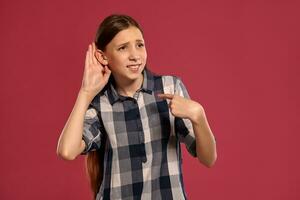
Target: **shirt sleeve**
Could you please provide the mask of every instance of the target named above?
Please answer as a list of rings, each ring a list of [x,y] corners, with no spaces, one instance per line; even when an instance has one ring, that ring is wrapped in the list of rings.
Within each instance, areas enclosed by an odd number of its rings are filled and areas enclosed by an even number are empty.
[[[180,117],[175,117],[175,132],[178,137],[179,141],[185,144],[186,148],[190,154],[194,157],[197,157],[196,146],[196,141],[193,128],[192,123],[189,119],[179,118]],[[187,90],[185,86],[179,77],[175,77],[175,94],[182,96],[182,97],[190,99],[190,97]]]
[[[93,104],[90,104],[85,114],[84,121],[83,130],[83,134],[82,138],[86,144],[85,148],[81,154],[82,155],[86,155],[88,152],[93,151],[100,149],[100,147],[104,137],[104,132],[105,130],[99,113],[96,109],[96,108],[91,105]]]

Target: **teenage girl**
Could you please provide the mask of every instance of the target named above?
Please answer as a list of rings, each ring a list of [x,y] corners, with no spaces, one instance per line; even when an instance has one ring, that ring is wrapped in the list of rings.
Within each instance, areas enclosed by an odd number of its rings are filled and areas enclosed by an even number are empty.
[[[152,73],[146,65],[147,61],[147,54],[142,30],[138,23],[131,17],[126,15],[110,15],[103,20],[98,29],[95,41],[89,45],[86,55],[84,73],[81,87],[74,107],[66,123],[58,141],[57,154],[67,160],[73,160],[79,155],[87,155],[87,167],[95,199],[186,199],[181,168],[182,162],[180,142],[184,143],[189,153],[194,157],[198,158],[199,162],[208,167],[213,167],[217,157],[215,138],[209,126],[203,107],[198,102],[191,100],[183,83],[179,77],[167,75],[162,76]]]

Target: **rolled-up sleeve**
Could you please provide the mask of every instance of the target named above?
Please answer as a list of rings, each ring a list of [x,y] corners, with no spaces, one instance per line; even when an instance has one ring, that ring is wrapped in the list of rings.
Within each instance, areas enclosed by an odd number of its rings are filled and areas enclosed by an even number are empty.
[[[101,143],[103,139],[104,133],[104,129],[102,121],[99,113],[94,107],[90,105],[87,110],[85,114],[84,121],[83,130],[83,134],[82,138],[86,144],[85,148],[81,154],[82,155],[86,155],[88,152],[93,151],[100,149]]]
[[[179,141],[185,144],[186,148],[190,154],[191,155],[194,157],[197,157],[196,146],[196,141],[193,128],[192,123],[189,119],[185,119],[177,117],[175,117],[175,131],[179,139]],[[183,97],[186,98],[190,99],[190,97],[187,90],[185,86],[179,77],[175,77],[175,89],[174,93]]]

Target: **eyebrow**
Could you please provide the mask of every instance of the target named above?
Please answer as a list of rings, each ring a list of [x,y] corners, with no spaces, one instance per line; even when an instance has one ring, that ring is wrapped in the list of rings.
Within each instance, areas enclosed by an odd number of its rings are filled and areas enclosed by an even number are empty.
[[[130,42],[125,42],[127,43],[123,43],[115,46],[118,47],[124,45],[126,45]],[[145,42],[143,40],[139,39],[137,39],[136,42]]]

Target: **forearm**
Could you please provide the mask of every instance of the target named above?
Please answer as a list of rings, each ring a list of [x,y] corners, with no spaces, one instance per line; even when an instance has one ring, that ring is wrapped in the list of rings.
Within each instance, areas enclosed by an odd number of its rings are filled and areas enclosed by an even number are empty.
[[[81,145],[82,140],[83,128],[84,117],[87,109],[91,101],[91,98],[87,96],[87,95],[80,91],[77,97],[75,104],[71,113],[62,131],[58,141],[57,150],[57,154],[63,158],[66,159],[71,160],[75,158],[79,153]]]
[[[196,142],[196,149],[198,160],[206,166],[208,167],[212,167],[216,160],[217,156],[215,138],[211,130],[207,119],[203,108],[201,108],[201,110],[197,116],[192,120],[193,128],[195,136]]]

